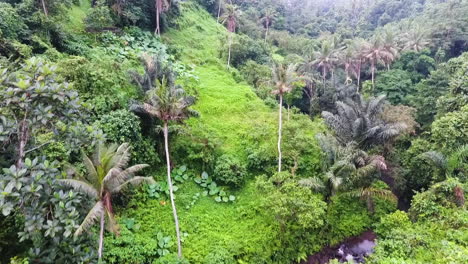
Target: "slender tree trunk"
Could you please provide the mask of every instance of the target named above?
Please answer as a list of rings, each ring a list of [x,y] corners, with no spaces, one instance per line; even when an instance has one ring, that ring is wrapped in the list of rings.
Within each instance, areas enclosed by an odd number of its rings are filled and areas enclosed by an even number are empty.
[[[374,61],[372,61],[371,66],[372,83],[372,91],[376,90],[375,89],[375,83],[374,79],[375,71],[375,65]]]
[[[269,31],[269,25],[267,20],[266,28],[265,37],[264,42],[265,40],[265,44],[267,42],[267,38]]]
[[[46,17],[48,17],[48,12],[45,2],[45,0],[41,0],[42,8],[43,6],[43,11]]]
[[[280,99],[279,104],[279,119],[278,138],[278,172],[281,172],[282,160],[281,144],[282,132],[282,108],[283,98],[283,94],[280,93],[279,95]]]
[[[335,84],[335,80],[334,71],[332,68],[331,72],[332,78],[333,87],[334,89],[336,85]]]
[[[357,90],[358,94],[360,90],[360,82],[361,72],[362,62],[360,58],[359,60],[358,70],[357,77]]]
[[[155,36],[156,34],[160,35],[160,9],[159,0],[155,0],[156,16],[156,23]]]
[[[326,77],[326,70],[324,66],[322,69],[323,84],[323,89],[325,89]]]
[[[173,188],[171,176],[171,172],[170,157],[168,143],[168,125],[167,121],[164,121],[164,132],[165,148],[167,167],[167,178],[169,189],[170,197],[175,225],[177,241],[178,251],[178,255],[180,259],[182,256],[182,251],[181,240],[180,235],[179,224],[176,207],[174,199]]]
[[[98,258],[98,263],[101,263],[102,258],[103,246],[104,235],[105,223],[105,209],[103,209],[101,213],[100,220],[100,232],[99,241]]]
[[[228,57],[227,66],[229,69],[230,65],[231,53],[232,37],[232,32],[229,32],[228,41]]]
[[[25,149],[28,141],[29,134],[29,130],[26,118],[27,116],[26,114],[23,120],[22,120],[20,124],[19,135],[18,158],[17,162],[16,164],[17,168],[22,168],[24,160],[26,153]]]
[[[220,16],[221,10],[221,1],[223,0],[219,0],[218,2],[218,6],[217,19],[217,23],[219,23]]]

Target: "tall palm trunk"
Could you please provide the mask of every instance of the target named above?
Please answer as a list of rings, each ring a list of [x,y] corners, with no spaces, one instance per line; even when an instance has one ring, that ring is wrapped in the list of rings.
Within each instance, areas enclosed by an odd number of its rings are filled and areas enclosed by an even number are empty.
[[[176,207],[174,199],[173,188],[171,176],[170,159],[169,149],[168,144],[168,125],[167,121],[164,121],[164,132],[165,148],[167,167],[167,178],[169,189],[170,197],[175,225],[177,241],[178,251],[178,255],[180,259],[182,256],[182,251],[180,235],[179,225]]]
[[[161,35],[160,34],[160,0],[155,0],[156,16],[156,25],[155,34]]]
[[[267,38],[269,31],[269,24],[267,20],[266,29],[264,42],[266,43],[267,42]]]
[[[227,65],[229,69],[230,66],[231,53],[232,37],[232,32],[229,32],[228,41],[228,58]]]
[[[105,223],[105,210],[103,209],[100,216],[100,232],[99,241],[98,258],[98,263],[101,263],[102,258],[103,246],[104,235]]]
[[[220,16],[221,10],[221,1],[223,0],[219,0],[218,2],[218,6],[217,19],[217,23],[219,23]]]
[[[360,82],[361,72],[362,62],[360,58],[359,60],[358,68],[357,77],[357,89],[358,93],[360,89]]]
[[[45,0],[41,0],[42,8],[43,6],[43,11],[46,17],[48,16],[48,12],[45,2]]]
[[[376,90],[375,89],[375,82],[374,78],[375,74],[375,64],[374,60],[372,60],[371,65],[371,74],[372,78],[371,76],[372,80],[372,91]]]
[[[282,132],[282,111],[283,95],[281,92],[279,95],[280,99],[279,104],[279,119],[278,138],[278,172],[281,172],[282,160],[281,144]]]
[[[326,69],[324,66],[322,69],[323,86],[323,89],[325,89],[326,77]]]

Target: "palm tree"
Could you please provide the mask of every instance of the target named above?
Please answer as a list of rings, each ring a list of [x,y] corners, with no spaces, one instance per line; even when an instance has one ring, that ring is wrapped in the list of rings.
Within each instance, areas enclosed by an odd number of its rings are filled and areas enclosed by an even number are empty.
[[[155,0],[156,19],[156,23],[155,34],[161,35],[160,24],[160,15],[164,12],[165,12],[170,9],[171,4],[171,0]]]
[[[393,61],[398,57],[399,52],[398,48],[397,39],[394,33],[390,30],[386,30],[383,34],[383,49],[387,51],[388,52],[387,56],[383,58],[383,60],[386,65],[388,70],[390,70],[390,66]]]
[[[412,50],[418,52],[419,52],[423,49],[429,44],[429,40],[427,38],[427,31],[423,29],[423,27],[419,25],[417,25],[403,36],[404,48],[406,50]]]
[[[385,60],[392,56],[392,54],[384,48],[383,43],[382,37],[377,35],[371,40],[365,48],[364,51],[364,58],[369,61],[371,65],[372,87],[374,90],[375,88],[375,74],[376,68],[379,63],[384,63]]]
[[[271,9],[267,9],[260,19],[261,24],[262,24],[265,29],[265,37],[264,39],[265,43],[266,43],[269,30],[276,18],[278,14],[275,10]]]
[[[303,78],[305,82],[304,92],[309,99],[309,113],[312,118],[314,115],[314,111],[316,108],[318,101],[318,97],[317,84],[321,78],[315,70],[314,63],[314,57],[306,54],[303,58],[303,62],[299,65],[298,70]]]
[[[165,69],[162,64],[162,60],[156,56],[152,56],[146,53],[144,53],[140,58],[141,61],[144,67],[144,74],[140,74],[139,72],[135,71],[130,71],[129,73],[131,77],[133,82],[140,87],[143,93],[145,93],[153,88],[154,88],[154,84],[155,80],[159,79],[163,76],[163,72]]]
[[[390,190],[371,187],[372,186],[366,186],[368,187],[363,187],[358,189],[346,192],[345,195],[352,197],[356,197],[366,202],[367,209],[368,209],[370,213],[374,214],[374,198],[378,197],[379,198],[391,201],[396,201],[397,197]]]
[[[313,189],[316,191],[323,192],[327,201],[330,202],[330,198],[340,191],[353,195],[356,191],[354,186],[367,186],[364,189],[368,191],[372,190],[367,185],[375,179],[375,175],[382,170],[386,170],[387,166],[383,157],[376,155],[368,155],[365,151],[359,150],[357,142],[350,142],[343,146],[338,141],[335,137],[328,135],[318,134],[317,139],[323,153],[323,169],[324,175],[320,178],[316,177],[303,179],[298,182],[302,185]],[[370,212],[374,209],[370,206]]]
[[[279,63],[274,63],[272,70],[272,84],[274,88],[272,93],[279,96],[279,116],[278,120],[279,124],[278,129],[278,172],[281,172],[282,160],[281,144],[282,130],[282,112],[283,98],[284,94],[290,92],[293,88],[293,84],[301,79],[297,76],[296,72],[297,68],[298,68],[296,64],[291,64],[287,66]]]
[[[182,253],[181,240],[178,217],[174,198],[172,181],[171,176],[171,165],[169,149],[169,129],[168,131],[169,122],[181,122],[191,116],[197,115],[197,113],[189,108],[195,101],[193,97],[185,95],[185,91],[179,86],[175,84],[174,76],[171,71],[166,71],[161,79],[162,80],[155,80],[156,87],[147,92],[147,102],[140,106],[139,109],[143,109],[145,113],[152,117],[157,118],[163,122],[163,128],[167,169],[167,178],[171,203],[174,217],[178,249],[178,256],[182,258]]]
[[[320,50],[313,53],[315,58],[314,63],[317,68],[321,68],[323,85],[323,88],[325,88],[325,84],[326,78],[328,72],[334,72],[334,68],[338,61],[338,49],[336,49],[336,45],[335,41],[325,39],[321,43]]]
[[[221,20],[223,24],[226,24],[228,32],[228,57],[227,66],[230,67],[231,52],[232,40],[232,35],[236,30],[237,22],[238,18],[240,15],[240,11],[238,11],[237,7],[233,5],[228,5],[227,4],[225,13],[221,16]]]
[[[85,176],[80,175],[77,169],[71,168],[77,179],[62,179],[58,181],[62,184],[71,187],[77,191],[86,194],[97,202],[89,212],[82,223],[76,231],[75,236],[79,235],[90,228],[99,217],[100,223],[100,230],[98,256],[101,262],[103,248],[104,230],[106,219],[107,217],[107,226],[110,231],[114,233],[118,233],[118,226],[114,220],[111,195],[119,193],[123,189],[131,185],[138,185],[144,182],[150,183],[154,182],[152,178],[148,177],[132,176],[136,173],[149,165],[143,164],[136,165],[126,168],[130,157],[130,148],[129,144],[125,143],[119,146],[113,144],[108,146],[102,145],[98,145],[92,159],[83,154],[83,162],[87,172]]]
[[[391,140],[401,134],[408,126],[403,123],[389,123],[384,121],[380,115],[383,111],[383,107],[386,102],[384,96],[374,98],[364,99],[361,94],[356,94],[344,101],[336,101],[336,114],[325,111],[321,113],[327,125],[334,130],[336,137],[340,144],[345,145],[350,142],[356,142],[360,148],[366,149],[376,145],[383,144]]]
[[[429,151],[420,155],[428,160],[445,174],[444,177],[458,177],[462,181],[466,181],[468,178],[468,145],[463,145],[453,152],[448,156],[436,151]]]

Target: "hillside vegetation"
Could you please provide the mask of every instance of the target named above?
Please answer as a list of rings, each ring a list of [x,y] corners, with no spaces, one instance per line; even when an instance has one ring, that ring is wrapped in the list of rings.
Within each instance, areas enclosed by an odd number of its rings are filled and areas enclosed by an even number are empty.
[[[216,264],[419,263],[465,263],[468,256],[466,194],[468,190],[468,1],[427,0],[264,0],[260,1],[232,0],[0,0],[0,229],[0,263]]]

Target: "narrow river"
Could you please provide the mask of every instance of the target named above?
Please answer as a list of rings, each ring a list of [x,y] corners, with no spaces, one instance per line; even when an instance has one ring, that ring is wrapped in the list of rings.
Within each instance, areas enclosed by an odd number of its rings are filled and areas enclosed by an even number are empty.
[[[364,263],[365,257],[372,253],[375,245],[376,234],[372,230],[368,230],[360,235],[359,236],[351,237],[345,240],[341,243],[335,246],[323,248],[321,251],[315,254],[308,257],[307,261],[300,262],[303,264],[324,264],[328,263],[331,259],[336,259],[343,263],[345,262],[354,263]]]

